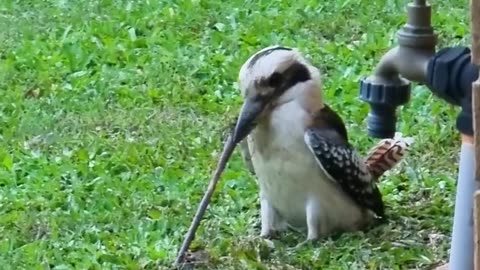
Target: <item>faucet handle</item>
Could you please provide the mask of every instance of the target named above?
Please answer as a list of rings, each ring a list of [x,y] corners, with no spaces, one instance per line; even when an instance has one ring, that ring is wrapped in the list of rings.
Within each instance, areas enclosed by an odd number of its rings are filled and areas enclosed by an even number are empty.
[[[401,105],[406,104],[410,98],[410,82],[402,78],[391,82],[382,81],[378,80],[374,77],[370,77],[360,81],[360,91],[359,96],[361,100],[370,104],[370,111],[367,117],[367,129],[370,136],[377,138],[393,138],[396,130],[396,108]]]

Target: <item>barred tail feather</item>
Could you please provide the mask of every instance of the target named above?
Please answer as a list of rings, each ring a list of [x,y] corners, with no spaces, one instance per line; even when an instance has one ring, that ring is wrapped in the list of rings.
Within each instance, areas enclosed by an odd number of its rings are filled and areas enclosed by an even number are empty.
[[[410,137],[402,137],[402,133],[396,133],[394,139],[386,139],[382,140],[374,147],[370,151],[367,156],[365,160],[367,167],[374,178],[378,179],[381,176],[387,171],[391,169],[400,162],[414,140]]]

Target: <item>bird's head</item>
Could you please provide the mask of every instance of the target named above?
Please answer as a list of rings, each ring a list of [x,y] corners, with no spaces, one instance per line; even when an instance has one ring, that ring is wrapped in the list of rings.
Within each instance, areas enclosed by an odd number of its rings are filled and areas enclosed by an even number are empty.
[[[244,139],[255,127],[259,121],[267,116],[275,107],[290,101],[303,93],[308,88],[307,84],[315,84],[319,86],[321,83],[320,73],[318,69],[308,62],[297,49],[279,46],[272,46],[263,49],[252,55],[242,66],[239,75],[239,85],[244,102],[234,130],[233,139],[237,143]]]

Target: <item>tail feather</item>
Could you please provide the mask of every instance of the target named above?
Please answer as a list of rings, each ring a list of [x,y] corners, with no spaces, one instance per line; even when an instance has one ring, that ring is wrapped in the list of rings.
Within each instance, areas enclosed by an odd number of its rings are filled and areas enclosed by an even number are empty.
[[[377,179],[381,176],[387,171],[391,169],[400,162],[408,150],[410,145],[414,142],[413,138],[409,137],[402,137],[401,133],[397,133],[393,139],[384,139],[380,141],[377,145],[373,147],[367,155],[365,162],[371,174]]]

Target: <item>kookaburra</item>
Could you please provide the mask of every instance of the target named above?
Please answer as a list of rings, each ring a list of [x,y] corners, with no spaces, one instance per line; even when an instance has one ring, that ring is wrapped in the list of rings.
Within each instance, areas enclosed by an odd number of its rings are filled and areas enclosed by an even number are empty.
[[[273,233],[289,227],[308,230],[307,241],[317,239],[338,232],[353,231],[361,229],[377,220],[385,217],[385,206],[376,183],[379,176],[398,162],[409,143],[402,142],[396,152],[401,154],[394,157],[382,157],[385,162],[378,162],[378,157],[371,156],[372,169],[359,155],[349,142],[346,128],[340,116],[323,101],[321,76],[319,70],[307,61],[297,49],[277,46],[262,49],[250,57],[242,66],[239,75],[239,85],[244,102],[232,134],[233,141],[248,144],[247,159],[251,154],[251,163],[259,184],[260,195],[261,237],[270,237]],[[392,141],[385,140],[385,144],[392,146]]]

